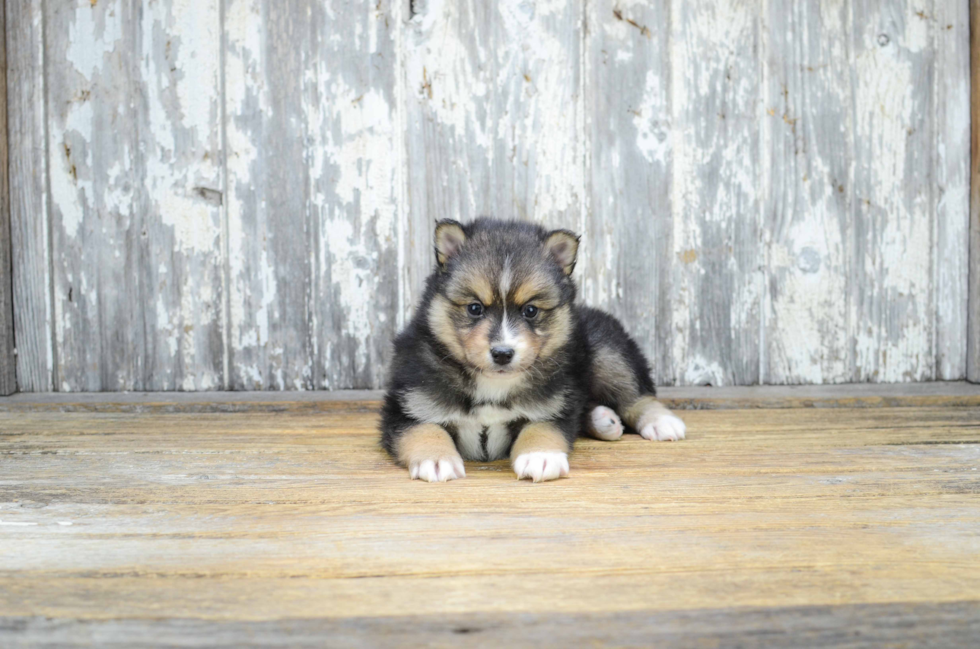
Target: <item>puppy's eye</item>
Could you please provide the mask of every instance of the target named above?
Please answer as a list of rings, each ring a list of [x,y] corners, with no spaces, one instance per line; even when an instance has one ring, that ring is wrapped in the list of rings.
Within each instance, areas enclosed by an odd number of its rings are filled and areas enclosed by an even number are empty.
[[[480,317],[483,313],[484,308],[482,304],[478,303],[472,303],[467,306],[467,311],[470,316],[475,317]]]
[[[522,310],[522,315],[527,319],[534,319],[538,315],[539,311],[538,307],[531,305],[525,305]]]

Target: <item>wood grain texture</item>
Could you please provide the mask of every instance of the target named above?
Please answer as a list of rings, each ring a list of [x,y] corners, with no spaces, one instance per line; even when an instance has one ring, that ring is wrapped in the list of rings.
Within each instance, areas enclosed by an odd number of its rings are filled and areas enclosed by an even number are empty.
[[[147,619],[66,621],[34,617],[0,618],[0,635],[10,649],[89,646],[135,648],[165,646],[196,647],[322,647],[326,642],[331,648],[390,647],[435,647],[442,648],[498,646],[701,647],[738,647],[746,649],[793,646],[846,648],[969,647],[980,632],[980,601],[937,604],[876,604],[767,608],[726,608],[690,611],[603,613],[470,614],[341,619],[287,619],[260,622]]]
[[[675,384],[678,360],[671,342],[674,334],[671,306],[674,269],[679,262],[673,246],[674,226],[671,197],[673,125],[684,122],[672,116],[670,50],[670,7],[668,3],[627,3],[604,1],[587,3],[584,62],[588,152],[586,160],[589,204],[588,217],[582,227],[583,239],[579,248],[582,259],[577,268],[583,301],[621,317],[651,362],[656,384]]]
[[[772,145],[768,271],[771,286],[766,331],[770,341],[767,380],[775,383],[922,380],[964,376],[966,231],[964,215],[966,189],[964,96],[966,5],[960,2],[925,7],[909,4],[856,3],[849,15],[847,5],[822,3],[769,4],[769,139]],[[915,89],[904,98],[884,81],[908,78]]]
[[[6,126],[7,118],[7,79],[5,8],[0,4],[0,34],[4,35],[3,41],[0,45],[0,122],[3,126],[0,130],[0,396],[11,394],[16,391],[16,359],[14,343],[13,298],[10,213],[8,174],[8,138]]]
[[[673,170],[671,193],[676,260],[672,259],[674,282],[671,298],[676,383],[713,385],[754,384],[760,381],[763,282],[760,165],[760,103],[762,83],[759,56],[761,21],[757,5],[733,0],[676,0],[671,3],[671,99],[673,110]]]
[[[19,389],[26,391],[49,391],[53,389],[52,376],[56,362],[56,351],[53,344],[47,180],[45,78],[42,0],[6,0],[6,14],[8,170],[10,181],[10,205],[13,277],[15,338],[17,347],[17,375]]]
[[[51,256],[54,343],[58,358],[52,382],[57,390],[139,389],[142,385],[144,354],[148,333],[144,325],[144,297],[140,240],[144,224],[140,207],[142,178],[136,87],[139,83],[140,15],[134,3],[106,1],[94,5],[84,2],[59,3],[44,2],[45,60],[60,62],[46,67]]]
[[[971,95],[971,141],[970,186],[969,275],[967,353],[967,379],[980,384],[980,1],[970,0],[970,63]]]
[[[207,389],[222,386],[222,367],[220,219],[219,20],[217,0],[196,3],[158,2],[145,6],[110,1],[47,4],[45,12],[49,66],[47,71],[55,338],[59,361],[54,384],[62,390]]]
[[[965,378],[968,337],[968,309],[969,273],[963,271],[970,265],[970,127],[967,115],[970,93],[970,65],[970,52],[964,45],[969,42],[970,24],[969,1],[944,2],[936,0],[931,23],[932,46],[935,50],[933,102],[934,120],[932,148],[936,161],[936,173],[933,192],[935,219],[933,274],[934,326],[935,343],[933,379]]]
[[[571,457],[571,478],[537,485],[515,480],[506,462],[469,465],[466,479],[440,485],[412,482],[377,445],[376,415],[352,410],[303,414],[0,414],[0,449],[6,461],[0,488],[0,611],[2,632],[15,639],[31,628],[39,640],[66,628],[101,628],[110,635],[155,620],[167,634],[189,627],[242,633],[262,622],[316,626],[389,624],[391,616],[431,616],[430,620],[562,619],[569,633],[596,631],[598,617],[670,614],[689,621],[713,619],[719,609],[764,609],[793,620],[786,607],[808,607],[816,615],[843,615],[837,630],[855,629],[857,613],[840,607],[894,605],[892,611],[921,609],[917,621],[941,620],[958,630],[976,624],[973,602],[980,600],[980,568],[975,560],[979,509],[980,408],[692,411],[685,414],[691,436],[681,444],[653,444],[630,435],[615,444],[581,439]],[[403,618],[426,628],[425,618]]]
[[[853,374],[852,331],[848,302],[841,297],[848,295],[850,267],[856,262],[849,243],[854,224],[845,185],[851,165],[851,114],[854,97],[849,79],[851,66],[847,36],[851,20],[846,3],[815,2],[767,2],[765,8],[766,33],[763,42],[766,78],[762,137],[770,152],[763,182],[766,186],[765,271],[768,282],[765,307],[763,381],[778,383],[830,383],[846,381]]]
[[[853,4],[853,28],[849,35],[853,68],[853,173],[842,189],[850,195],[853,226],[850,245],[854,262],[851,268],[849,304],[853,326],[853,381],[893,381],[926,380],[934,376],[933,348],[934,305],[929,296],[934,289],[932,268],[938,251],[934,249],[933,174],[920,171],[932,167],[933,127],[930,120],[934,74],[934,51],[929,47],[931,6],[925,10],[913,2],[899,1],[887,4],[861,1]]]
[[[314,1],[291,3],[235,0],[227,4],[225,19],[229,207],[230,389],[306,389],[380,385],[398,318],[399,269],[398,265],[397,140],[395,31],[398,25],[389,2],[343,4]]]

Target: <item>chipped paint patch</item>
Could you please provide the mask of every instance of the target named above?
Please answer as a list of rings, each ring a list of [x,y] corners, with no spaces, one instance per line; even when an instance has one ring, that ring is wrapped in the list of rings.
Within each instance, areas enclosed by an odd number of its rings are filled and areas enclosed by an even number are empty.
[[[663,82],[659,74],[650,69],[646,75],[644,91],[641,103],[633,112],[633,122],[637,132],[636,146],[647,162],[656,162],[662,165],[668,164],[671,147],[669,140],[670,125],[668,107],[666,101],[667,94],[662,87]]]

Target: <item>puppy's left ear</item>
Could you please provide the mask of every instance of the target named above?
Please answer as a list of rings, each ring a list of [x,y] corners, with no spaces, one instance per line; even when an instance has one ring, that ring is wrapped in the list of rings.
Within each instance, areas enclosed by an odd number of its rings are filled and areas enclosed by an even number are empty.
[[[574,270],[580,237],[571,231],[565,230],[556,230],[548,234],[544,243],[544,247],[546,251],[558,264],[562,269],[565,275],[570,275]]]
[[[466,237],[461,224],[456,221],[448,219],[445,219],[438,222],[435,231],[435,249],[437,262],[440,267],[445,266],[449,259],[457,254],[465,241]]]

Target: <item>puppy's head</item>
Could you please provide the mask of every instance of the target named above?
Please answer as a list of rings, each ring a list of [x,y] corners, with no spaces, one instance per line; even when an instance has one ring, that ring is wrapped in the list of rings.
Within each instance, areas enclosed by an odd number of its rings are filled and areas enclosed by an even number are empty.
[[[570,309],[576,292],[570,276],[576,261],[578,236],[566,230],[547,231],[534,224],[481,219],[465,226],[447,219],[438,223],[435,234],[435,249],[437,262],[436,289],[428,314],[429,327],[456,359],[475,372],[493,376],[516,374],[552,357],[569,340],[572,324]]]

